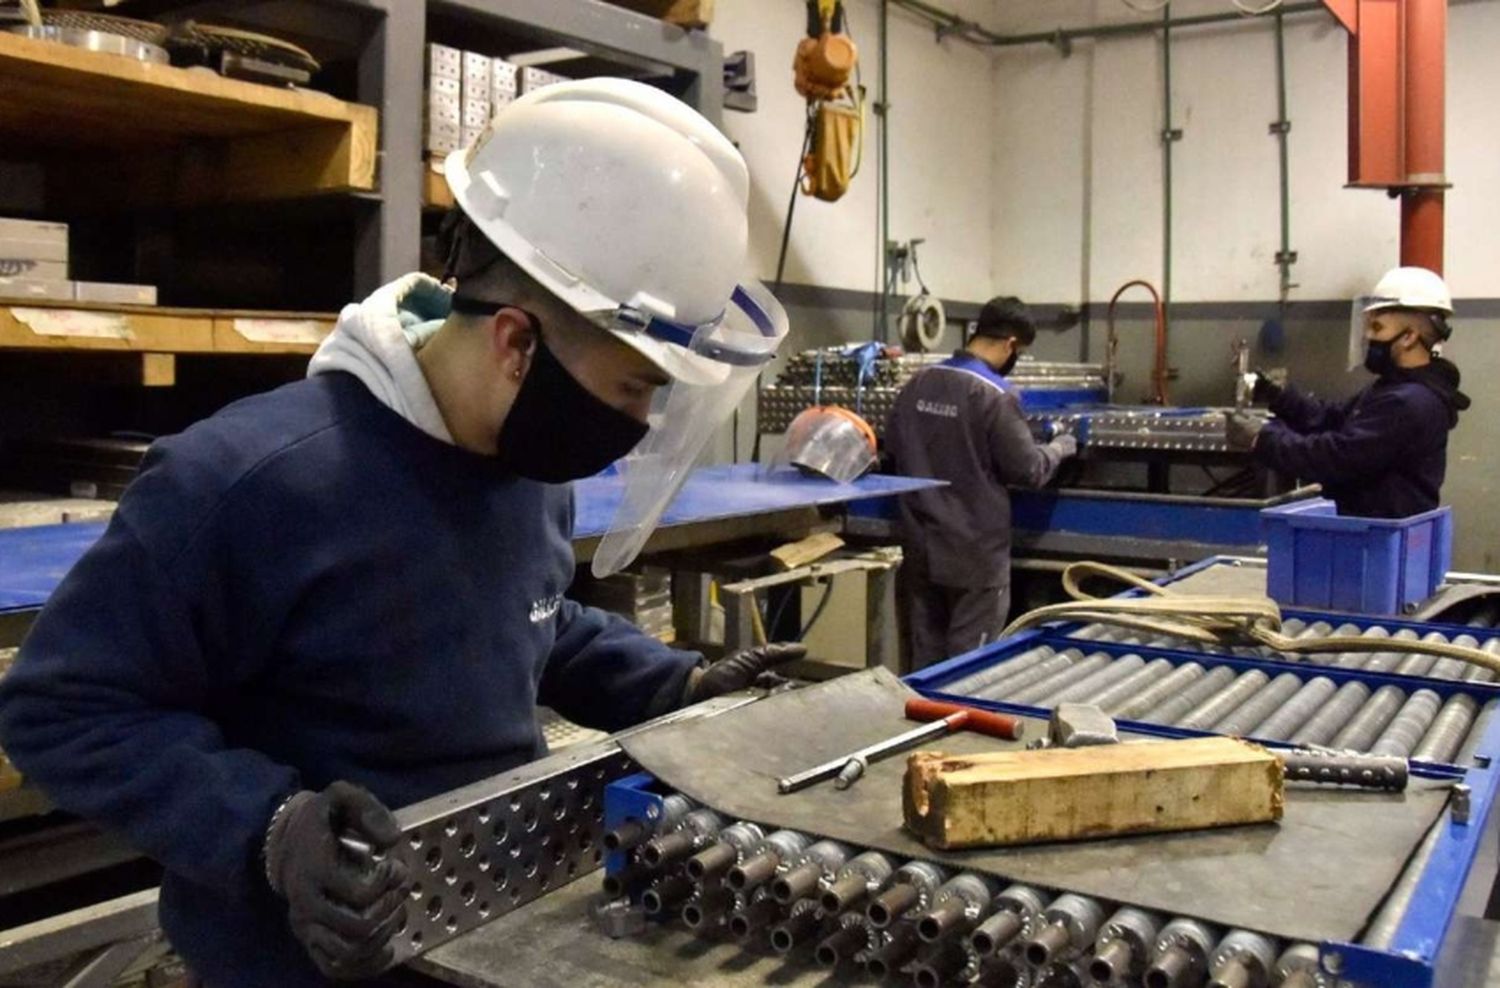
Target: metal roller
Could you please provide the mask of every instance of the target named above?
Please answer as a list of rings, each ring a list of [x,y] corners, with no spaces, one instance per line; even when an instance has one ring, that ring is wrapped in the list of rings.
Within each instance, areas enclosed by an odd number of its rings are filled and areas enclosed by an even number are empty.
[[[1152,661],[1117,683],[1083,700],[1106,711],[1138,695],[1145,689],[1169,675],[1174,668],[1170,660],[1160,658]]]
[[[867,921],[861,914],[847,913],[839,917],[837,930],[820,942],[815,951],[815,958],[820,965],[830,969],[838,967],[841,962],[854,959],[871,948],[874,941],[874,934]]]
[[[1103,907],[1094,899],[1069,893],[1062,895],[1048,906],[1040,919],[1041,927],[1025,945],[1025,958],[1035,967],[1042,967],[1056,960],[1070,959],[1089,947],[1097,937],[1100,928],[1106,917]]]
[[[789,905],[801,899],[818,894],[825,886],[830,885],[836,876],[853,854],[852,848],[838,842],[825,840],[811,844],[799,858],[792,861],[786,871],[775,879],[771,886],[771,896],[784,905]]]
[[[1165,699],[1174,696],[1204,676],[1204,667],[1194,661],[1176,667],[1168,674],[1134,695],[1124,697],[1112,705],[1099,704],[1107,714],[1118,719],[1135,719]]]
[[[1327,703],[1290,736],[1289,740],[1298,746],[1325,745],[1345,726],[1367,701],[1370,695],[1369,686],[1359,682],[1348,682],[1338,689]]]
[[[913,981],[917,988],[937,988],[959,977],[971,963],[971,958],[962,941],[957,939],[950,939],[932,945],[919,956],[912,970]]]
[[[1406,788],[1409,776],[1409,767],[1406,759],[1397,756],[1366,754],[1326,749],[1289,749],[1279,751],[1287,781],[1303,781],[1333,785],[1345,785],[1384,791],[1401,791]]]
[[[1393,650],[1376,653],[1370,657],[1363,667],[1366,671],[1375,672],[1391,672],[1411,655],[1400,649],[1399,643],[1417,641],[1419,637],[1416,633],[1408,629],[1401,629],[1390,636],[1393,646]]]
[[[901,924],[881,933],[881,946],[869,952],[865,960],[865,971],[872,978],[878,980],[883,979],[906,964],[919,950],[921,942],[913,926],[909,924]]]
[[[1201,730],[1206,730],[1235,710],[1269,683],[1271,677],[1259,670],[1251,670],[1238,676],[1227,686],[1205,700],[1182,717],[1174,722],[1175,726]]]
[[[1116,684],[1144,667],[1145,660],[1134,654],[1112,659],[1106,655],[1106,664],[1083,679],[1046,695],[1034,703],[1039,706],[1053,707],[1066,702],[1086,702],[1095,694]]]
[[[1325,677],[1317,677],[1308,681],[1278,709],[1248,731],[1251,736],[1268,740],[1285,740],[1317,714],[1337,691],[1337,684]]]
[[[1408,757],[1430,727],[1442,703],[1440,696],[1428,689],[1414,691],[1370,750],[1372,754]]]
[[[1033,704],[1039,699],[1080,681],[1109,664],[1109,656],[1097,654],[1077,660],[1071,667],[1023,689],[1013,692],[1007,692],[1000,697],[1008,702],[1020,704]]]
[[[659,814],[654,820],[630,820],[604,835],[601,842],[607,852],[630,851],[644,843],[657,833],[664,833],[674,829],[684,816],[693,809],[694,805],[688,798],[679,794],[672,794],[663,798]]]
[[[1004,662],[994,664],[948,684],[943,689],[948,692],[966,695],[971,695],[977,690],[990,686],[1032,667],[1057,653],[1049,646],[1040,646],[1020,654]]]
[[[1005,699],[1010,694],[1045,680],[1069,669],[1081,659],[1081,654],[1075,650],[1070,650],[1050,656],[1031,667],[1003,680],[974,691],[970,695],[980,698],[1000,700]]]
[[[1304,685],[1299,677],[1290,673],[1283,673],[1211,726],[1216,733],[1238,736],[1249,735],[1253,728],[1290,700]]]
[[[1161,724],[1173,724],[1200,704],[1218,693],[1234,680],[1236,674],[1232,668],[1224,666],[1216,666],[1178,692],[1164,697],[1156,704],[1137,714],[1134,719]]]
[[[1200,988],[1208,972],[1209,958],[1217,937],[1213,928],[1199,921],[1185,918],[1177,918],[1165,925],[1157,938],[1151,963],[1146,972],[1143,981],[1145,988]]]
[[[1500,708],[1500,700],[1491,700],[1480,712],[1454,762],[1461,766],[1466,766],[1471,764],[1475,752],[1485,733],[1494,722],[1495,717]]]
[[[1427,671],[1426,675],[1434,678],[1452,680],[1462,679],[1472,666],[1468,663],[1455,658],[1438,658]],[[1478,648],[1478,641],[1471,636],[1464,635],[1456,638],[1453,643],[1473,648]],[[1423,642],[1447,643],[1446,637],[1435,632],[1424,636]]]
[[[1334,738],[1331,748],[1367,752],[1396,715],[1406,698],[1405,692],[1394,686],[1383,686],[1375,692],[1364,706]]]
[[[1478,712],[1478,703],[1469,696],[1458,694],[1449,698],[1438,713],[1420,742],[1412,751],[1409,757],[1415,760],[1450,762],[1459,750],[1469,733]]]
[[[1298,943],[1287,948],[1278,959],[1272,974],[1272,983],[1278,988],[1334,988],[1334,979],[1322,972],[1319,961],[1319,952],[1316,945],[1309,943]]]
[[[1495,671],[1471,664],[1463,677],[1466,681],[1475,682],[1493,682],[1496,678]],[[1492,655],[1500,656],[1500,639],[1490,638],[1480,647],[1482,651]]]
[[[882,890],[895,872],[897,866],[894,860],[880,852],[866,851],[853,858],[842,868],[832,884],[822,893],[821,902],[824,910],[831,914],[838,914],[861,905],[866,899]]]
[[[931,909],[916,919],[919,936],[926,942],[934,942],[954,936],[964,937],[982,920],[986,918],[994,907],[994,900],[1000,889],[999,881],[989,876],[973,873],[963,873],[949,880],[935,893]]]
[[[1112,915],[1102,928],[1095,946],[1094,956],[1089,964],[1089,973],[1095,984],[1108,986],[1138,983],[1149,960],[1162,925],[1162,917],[1154,913],[1132,907],[1123,907]]]
[[[792,830],[779,830],[767,836],[762,843],[740,862],[728,871],[725,880],[730,888],[741,893],[752,891],[786,869],[792,861],[797,860],[808,848],[813,841],[806,835]]]
[[[790,908],[786,919],[771,929],[769,939],[774,951],[781,954],[788,953],[800,945],[812,939],[824,925],[825,915],[814,900],[804,899],[794,903]]]
[[[1375,654],[1368,652],[1345,652],[1326,658],[1329,663],[1340,668],[1357,669],[1366,667]],[[1336,637],[1358,637],[1372,639],[1389,638],[1389,631],[1377,625],[1364,630],[1353,624],[1345,624],[1335,630]]]
[[[889,929],[900,918],[915,909],[927,909],[933,897],[949,876],[945,869],[925,861],[911,861],[897,870],[888,888],[869,904],[866,915],[875,928],[882,930]],[[918,939],[914,927],[912,933],[913,940]]]
[[[1045,909],[1045,902],[1040,892],[1028,886],[1016,884],[1008,887],[995,898],[993,915],[978,926],[970,937],[970,945],[980,957],[988,957],[1005,950],[1030,929],[1035,920]]]
[[[1276,943],[1263,935],[1243,930],[1235,930],[1228,933],[1215,949],[1210,961],[1210,978],[1207,988],[1267,988],[1278,955]]]
[[[740,821],[726,828],[719,834],[716,842],[689,858],[685,868],[688,876],[697,882],[705,882],[717,878],[734,865],[764,839],[764,831],[756,824],[745,821]]]

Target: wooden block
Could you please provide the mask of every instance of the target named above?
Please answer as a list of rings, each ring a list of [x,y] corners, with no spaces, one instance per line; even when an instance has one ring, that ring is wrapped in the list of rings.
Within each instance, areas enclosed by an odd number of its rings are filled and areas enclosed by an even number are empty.
[[[714,13],[714,0],[610,0],[613,4],[687,28],[705,28],[711,23]]]
[[[146,387],[170,387],[175,385],[175,355],[168,353],[144,353],[141,358],[141,374],[140,383]]]
[[[1018,844],[1195,829],[1280,820],[1283,807],[1283,770],[1281,761],[1266,749],[1239,739],[1217,737],[1174,741],[1134,743],[1073,749],[1020,750],[965,756],[920,751],[910,756],[903,790],[906,826],[930,846],[941,849]]]
[[[817,533],[799,541],[783,545],[771,551],[770,555],[782,571],[787,571],[811,564],[844,546],[844,540],[832,533]]]

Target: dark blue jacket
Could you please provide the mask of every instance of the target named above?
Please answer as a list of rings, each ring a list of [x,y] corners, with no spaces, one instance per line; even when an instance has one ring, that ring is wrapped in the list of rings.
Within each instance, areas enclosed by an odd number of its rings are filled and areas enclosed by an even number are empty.
[[[352,376],[329,373],[242,401],[152,448],[101,541],[71,571],[36,622],[0,692],[0,746],[59,806],[118,832],[165,866],[160,919],[173,944],[213,988],[323,985],[287,927],[285,905],[266,887],[259,855],[269,815],[288,793],[345,778],[364,785],[394,809],[504,771],[544,753],[534,713],[540,702],[591,728],[618,729],[677,707],[695,654],[673,651],[614,617],[563,599],[574,573],[571,490],[504,476],[492,461],[431,438],[379,403]]]
[[[1347,402],[1324,402],[1288,386],[1270,406],[1276,418],[1261,431],[1255,449],[1257,460],[1293,478],[1322,484],[1342,515],[1378,518],[1399,518],[1437,509],[1445,476],[1448,432],[1457,425],[1459,412],[1469,407],[1469,399],[1459,391],[1460,377],[1456,366],[1438,357],[1428,367],[1386,375]]]

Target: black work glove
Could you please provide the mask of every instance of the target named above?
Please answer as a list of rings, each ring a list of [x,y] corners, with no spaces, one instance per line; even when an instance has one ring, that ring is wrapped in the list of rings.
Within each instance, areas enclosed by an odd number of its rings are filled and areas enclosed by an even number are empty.
[[[1284,388],[1258,370],[1254,375],[1254,383],[1252,393],[1252,401],[1259,404],[1268,404],[1274,402],[1282,395]]]
[[[690,673],[684,692],[684,704],[689,705],[754,686],[768,689],[784,683],[785,679],[772,671],[775,667],[804,658],[808,650],[802,643],[785,642],[769,644],[737,652],[705,667],[693,669]]]
[[[301,791],[293,795],[273,817],[267,832],[264,850],[267,878],[271,888],[286,899],[293,933],[324,976],[342,980],[369,979],[389,967],[394,958],[393,938],[405,919],[408,872],[405,862],[390,852],[401,838],[401,831],[390,811],[365,789],[347,782],[335,782],[322,792]],[[380,860],[339,844],[340,835],[365,843]]]
[[[1249,451],[1254,449],[1258,436],[1266,421],[1259,416],[1242,413],[1229,413],[1227,417],[1226,429],[1227,443],[1232,450]]]

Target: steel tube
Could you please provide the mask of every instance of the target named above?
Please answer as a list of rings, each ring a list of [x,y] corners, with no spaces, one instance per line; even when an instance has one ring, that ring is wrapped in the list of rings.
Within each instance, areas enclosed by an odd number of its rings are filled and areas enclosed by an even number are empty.
[[[1379,672],[1391,672],[1412,654],[1400,649],[1400,642],[1418,641],[1419,637],[1416,633],[1407,629],[1403,629],[1390,636],[1393,646],[1393,650],[1375,653],[1363,667],[1366,671]]]
[[[1394,686],[1385,686],[1375,691],[1371,698],[1355,716],[1335,737],[1331,746],[1335,748],[1366,752],[1370,750],[1376,740],[1395,716],[1405,700],[1405,692]]]
[[[971,936],[971,945],[980,956],[988,956],[1005,947],[1025,930],[1025,918],[1018,913],[1009,909],[1002,909],[978,926]]]
[[[1431,725],[1441,705],[1441,700],[1437,693],[1423,689],[1414,692],[1369,751],[1373,754],[1408,757]]]
[[[1097,706],[1102,710],[1108,710],[1133,697],[1137,696],[1145,689],[1169,675],[1174,668],[1170,659],[1158,658],[1146,664],[1115,684],[1088,696],[1082,701]]]
[[[1285,740],[1300,728],[1324,706],[1337,690],[1337,686],[1332,680],[1321,676],[1310,680],[1299,689],[1283,705],[1250,729],[1249,735],[1267,740]]]
[[[1005,661],[980,670],[946,685],[943,691],[963,695],[973,695],[976,690],[991,686],[1033,666],[1056,654],[1053,649],[1047,646],[1040,646]]]
[[[1251,670],[1238,676],[1231,683],[1209,698],[1175,722],[1175,726],[1206,731],[1231,713],[1268,684],[1271,677],[1259,670]]]
[[[1039,706],[1053,707],[1066,702],[1088,702],[1089,697],[1119,682],[1145,666],[1144,660],[1139,655],[1127,655],[1112,660],[1105,655],[1106,664],[1093,673],[1079,681],[1045,696],[1035,702]]]
[[[1455,764],[1466,766],[1471,764],[1476,750],[1500,708],[1500,700],[1491,700],[1481,711],[1478,716],[1455,760]]]
[[[1376,653],[1364,652],[1346,652],[1333,656],[1330,663],[1341,668],[1357,669],[1366,668]],[[1354,625],[1346,625],[1338,627],[1335,633],[1340,637],[1352,636],[1371,639],[1389,638],[1389,631],[1377,625],[1366,629],[1361,629]]]
[[[779,953],[787,953],[811,937],[818,929],[821,923],[822,916],[816,908],[810,908],[793,912],[786,920],[771,930],[770,941],[774,950]]]
[[[870,921],[876,928],[885,929],[901,916],[920,903],[922,896],[921,892],[916,886],[908,884],[898,884],[887,890],[870,903],[866,914]]]
[[[1071,667],[1079,660],[1078,653],[1071,651],[1052,655],[1041,662],[1004,680],[974,691],[970,695],[987,699],[1004,699],[1008,694],[1044,680]]]
[[[696,845],[697,834],[686,829],[681,829],[649,840],[641,851],[642,860],[652,867],[660,867],[690,855]]]
[[[1461,679],[1472,666],[1459,659],[1442,657],[1436,660],[1426,674],[1433,678],[1454,680]],[[1478,647],[1478,641],[1470,636],[1459,636],[1453,640],[1453,644],[1474,648]],[[1436,632],[1424,637],[1424,641],[1446,642],[1446,638]]]
[[[1403,49],[1404,170],[1406,187],[1402,196],[1401,227],[1401,264],[1424,267],[1441,274],[1444,270],[1444,219],[1447,2],[1409,0],[1401,6],[1404,14]]]
[[[1111,706],[1102,706],[1105,712],[1118,719],[1134,719],[1167,698],[1176,695],[1201,678],[1205,672],[1204,667],[1194,661],[1175,668],[1167,675],[1132,697],[1126,697]]]
[[[735,911],[729,918],[729,927],[732,934],[741,939],[746,938],[775,921],[782,911],[780,905],[768,897],[756,900]]]
[[[1290,673],[1282,673],[1254,695],[1212,725],[1214,732],[1230,735],[1243,736],[1251,734],[1254,728],[1294,696],[1303,685],[1299,677]]]
[[[682,917],[687,926],[695,930],[701,930],[714,926],[734,905],[734,896],[729,890],[721,888],[704,890],[698,897],[688,902],[683,908]]]
[[[841,961],[850,959],[863,950],[867,949],[869,943],[867,931],[856,925],[848,925],[842,927],[819,943],[815,951],[815,957],[818,963],[829,968],[837,967]]]
[[[1459,694],[1450,697],[1433,720],[1431,725],[1421,741],[1411,753],[1410,757],[1415,760],[1450,762],[1460,749],[1474,722],[1478,709],[1477,703],[1469,696]]]
[[[936,944],[920,957],[913,971],[914,980],[918,988],[938,988],[961,973],[968,966],[969,957],[961,941],[954,940],[944,943]]]
[[[687,900],[695,889],[694,882],[682,875],[674,875],[667,878],[643,894],[642,903],[648,914],[659,916],[669,911]]]
[[[872,952],[866,962],[866,971],[873,978],[882,979],[908,961],[916,952],[921,943],[914,929],[909,926],[898,926],[889,932],[887,941],[878,949]]]
[[[1050,695],[1091,675],[1109,663],[1109,657],[1096,654],[1076,661],[1068,668],[1021,690],[1004,694],[1001,698],[1012,703],[1034,705],[1040,698]]]
[[[726,842],[721,842],[702,851],[690,859],[686,867],[687,873],[695,880],[702,881],[715,877],[734,865],[738,857],[738,851],[734,846]]]
[[[1154,723],[1171,725],[1232,683],[1236,675],[1232,667],[1218,666],[1208,670],[1202,678],[1196,680],[1177,694],[1164,698],[1155,706],[1138,715],[1135,719]]]
[[[1289,741],[1300,746],[1325,745],[1344,727],[1367,701],[1370,695],[1369,686],[1359,682],[1348,682],[1338,689],[1327,703],[1290,736]]]

